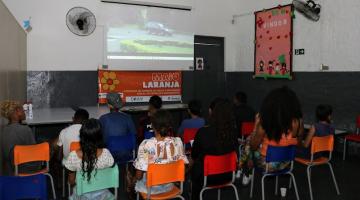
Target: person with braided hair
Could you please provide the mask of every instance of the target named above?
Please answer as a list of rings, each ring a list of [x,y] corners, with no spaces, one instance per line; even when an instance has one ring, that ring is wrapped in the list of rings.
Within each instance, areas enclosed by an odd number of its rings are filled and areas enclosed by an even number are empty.
[[[27,118],[26,117],[22,106],[19,102],[15,101],[8,100],[1,102],[0,106],[1,116],[8,120],[8,124],[4,127],[3,131],[1,149],[2,147],[2,154],[1,159],[3,159],[4,164],[3,175],[9,176],[14,175],[14,167],[13,160],[14,156],[13,150],[16,145],[31,145],[36,143],[34,135],[29,127],[20,123]],[[27,163],[19,166],[19,173],[29,173],[39,170],[39,163]]]

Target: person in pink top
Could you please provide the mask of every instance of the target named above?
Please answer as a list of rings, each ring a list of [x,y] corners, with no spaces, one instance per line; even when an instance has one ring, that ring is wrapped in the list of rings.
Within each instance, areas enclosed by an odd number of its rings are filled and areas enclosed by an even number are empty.
[[[273,90],[266,96],[261,106],[260,112],[256,115],[254,132],[247,138],[244,152],[241,157],[239,165],[244,175],[243,178],[243,184],[245,185],[249,183],[251,177],[250,173],[254,167],[265,169],[265,159],[268,145],[277,146],[281,146],[298,145],[303,131],[302,111],[300,103],[295,93],[290,89],[286,87],[282,87]],[[284,169],[289,166],[290,162],[275,162],[270,164],[268,171],[275,171]]]

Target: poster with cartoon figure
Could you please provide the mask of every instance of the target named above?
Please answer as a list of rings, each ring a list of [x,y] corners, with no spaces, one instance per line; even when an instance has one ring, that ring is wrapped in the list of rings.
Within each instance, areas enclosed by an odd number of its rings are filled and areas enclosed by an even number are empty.
[[[293,5],[287,5],[285,6],[280,6],[265,10],[262,10],[255,13],[255,42],[254,74],[254,78],[279,78],[292,79],[292,43],[293,9]]]

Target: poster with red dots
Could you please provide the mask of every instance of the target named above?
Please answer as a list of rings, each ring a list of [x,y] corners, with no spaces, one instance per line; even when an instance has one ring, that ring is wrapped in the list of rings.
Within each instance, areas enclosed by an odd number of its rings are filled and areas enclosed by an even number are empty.
[[[293,9],[293,5],[287,5],[285,6],[280,6],[265,10],[255,12],[255,43],[254,70],[254,78],[279,78],[292,79],[292,45]]]

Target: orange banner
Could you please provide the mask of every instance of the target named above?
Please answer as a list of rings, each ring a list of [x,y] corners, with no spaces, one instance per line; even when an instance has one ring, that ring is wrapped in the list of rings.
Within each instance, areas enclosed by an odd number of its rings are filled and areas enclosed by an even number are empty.
[[[179,71],[147,72],[127,71],[121,71],[99,70],[98,75],[99,91],[98,93],[99,103],[106,103],[106,94],[110,92],[117,92],[121,95],[123,102],[148,102],[151,96],[156,95],[160,96],[163,101],[181,101],[182,83],[182,73]]]

